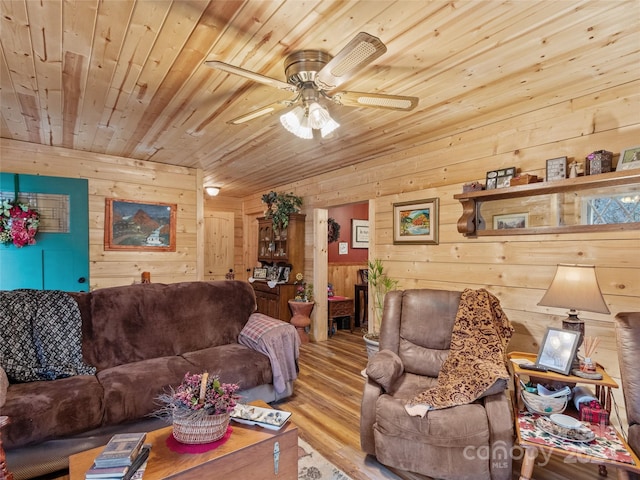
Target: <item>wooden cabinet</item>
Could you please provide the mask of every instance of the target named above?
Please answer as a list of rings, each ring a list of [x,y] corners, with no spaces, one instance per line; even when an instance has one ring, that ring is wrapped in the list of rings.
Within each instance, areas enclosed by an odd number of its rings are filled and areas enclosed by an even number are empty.
[[[252,283],[255,292],[258,312],[289,322],[292,316],[287,301],[295,297],[295,274],[304,271],[304,248],[305,226],[305,214],[292,214],[289,218],[289,223],[287,228],[281,231],[274,230],[272,220],[264,217],[258,218],[258,259],[263,266],[291,266],[289,281],[285,283],[279,283],[271,288],[265,280],[257,280]]]
[[[272,220],[264,217],[258,218],[258,260],[263,264],[273,264],[277,263],[288,264],[292,265],[292,272],[302,271],[304,267],[304,233],[305,215],[301,214],[291,214],[289,218],[289,223],[286,229],[280,231],[274,230]]]
[[[295,295],[295,285],[291,283],[283,284],[278,284],[271,288],[265,281],[256,281],[252,284],[256,296],[257,308],[258,312],[262,313],[281,320],[289,322],[292,315],[288,305],[288,300],[293,299]]]
[[[463,213],[457,223],[458,232],[466,236],[512,235],[615,231],[640,229],[640,222],[601,224],[586,224],[580,203],[581,199],[594,195],[624,193],[634,197],[640,192],[640,173],[637,169],[554,181],[535,183],[525,185],[458,194],[453,197],[462,203]],[[523,224],[502,229],[495,220],[502,218],[521,218]]]

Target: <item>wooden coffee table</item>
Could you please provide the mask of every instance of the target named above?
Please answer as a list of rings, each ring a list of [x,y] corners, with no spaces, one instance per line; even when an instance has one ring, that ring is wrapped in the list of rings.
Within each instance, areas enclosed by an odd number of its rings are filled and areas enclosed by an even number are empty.
[[[166,445],[166,441],[173,431],[171,426],[147,433],[146,443],[152,443],[152,448],[144,475],[144,480],[172,479],[217,478],[244,480],[251,478],[270,479],[289,479],[294,480],[298,478],[298,428],[290,421],[281,429],[276,431],[237,423],[231,420],[233,431],[226,443],[211,451],[198,454],[182,454],[171,451]],[[103,448],[103,446],[70,456],[69,467],[70,480],[84,480],[86,471],[91,467],[95,458]],[[278,473],[274,470],[274,450],[276,443],[279,450]],[[269,408],[265,402],[252,402],[252,405]]]

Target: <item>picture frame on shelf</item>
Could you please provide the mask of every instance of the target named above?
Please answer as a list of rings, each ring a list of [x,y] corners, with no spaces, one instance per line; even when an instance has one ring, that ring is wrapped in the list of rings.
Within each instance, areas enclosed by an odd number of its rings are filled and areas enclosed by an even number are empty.
[[[576,331],[547,327],[546,331],[537,356],[536,364],[544,367],[548,370],[567,375],[570,373],[572,365],[576,352],[581,333]]]
[[[267,279],[267,268],[261,267],[254,267],[252,276],[254,279],[258,279],[262,280]]]
[[[529,224],[529,215],[526,211],[522,213],[517,213],[497,215],[493,215],[493,229],[498,230],[515,229],[528,228]]]
[[[393,204],[393,244],[438,244],[439,241],[438,234],[439,197],[415,201],[398,203]]]
[[[616,171],[621,171],[631,169],[640,168],[640,146],[637,146],[628,148],[621,152],[616,169]]]
[[[516,171],[516,167],[508,167],[510,168],[501,169],[487,172],[486,177],[486,190],[509,187],[511,178],[515,177]]]
[[[176,219],[177,205],[173,204],[105,198],[105,223],[104,250],[144,251],[151,252],[176,252]]]
[[[560,157],[546,160],[546,174],[545,181],[551,181],[562,180],[567,178],[567,158],[565,155],[564,157]]]
[[[355,249],[356,248],[368,248],[369,244],[369,221],[367,220],[352,219],[351,221],[352,243],[351,247]]]
[[[291,266],[289,265],[285,265],[287,266],[280,266],[278,272],[278,280],[277,278],[278,283],[288,283],[289,281],[290,274],[291,270]]]

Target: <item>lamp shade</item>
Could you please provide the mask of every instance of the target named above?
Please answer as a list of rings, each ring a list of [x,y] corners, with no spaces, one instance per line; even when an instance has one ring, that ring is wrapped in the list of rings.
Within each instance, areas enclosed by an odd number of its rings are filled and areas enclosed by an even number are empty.
[[[550,285],[538,305],[563,308],[607,314],[610,313],[602,295],[596,276],[594,266],[584,265],[566,265],[560,264]]]

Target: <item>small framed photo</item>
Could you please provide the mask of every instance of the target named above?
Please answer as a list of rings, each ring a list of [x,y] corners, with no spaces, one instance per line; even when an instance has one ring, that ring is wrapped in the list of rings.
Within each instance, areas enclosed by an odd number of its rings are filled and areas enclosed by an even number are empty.
[[[351,219],[352,235],[352,248],[368,248],[369,244],[369,221],[365,220]]]
[[[497,215],[493,215],[493,229],[496,230],[513,229],[528,228],[529,213],[520,213]]]
[[[287,265],[288,266],[282,266],[278,267],[278,277],[277,279],[278,283],[288,283],[289,281],[290,274],[291,270],[291,266]]]
[[[433,198],[418,201],[398,203],[393,205],[393,224],[394,244],[438,244],[438,218],[439,198]]]
[[[536,364],[545,367],[549,370],[566,375],[570,374],[573,360],[574,359],[581,333],[578,331],[567,330],[548,327],[544,337],[537,357]]]
[[[631,169],[640,168],[640,146],[636,146],[624,150],[620,155],[616,169],[616,171],[619,171]]]
[[[491,171],[487,172],[486,177],[486,190],[508,187],[510,186],[510,180],[515,176],[516,172],[516,167],[509,167],[509,168]]]
[[[267,277],[267,268],[261,267],[255,267],[253,270],[253,278],[256,279],[266,279]]]
[[[567,156],[551,159],[546,160],[546,181],[552,181],[566,179],[567,177]]]

